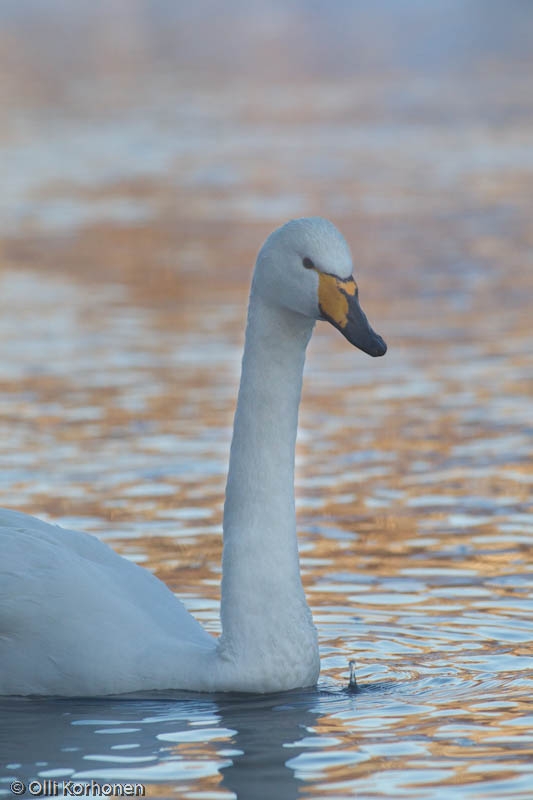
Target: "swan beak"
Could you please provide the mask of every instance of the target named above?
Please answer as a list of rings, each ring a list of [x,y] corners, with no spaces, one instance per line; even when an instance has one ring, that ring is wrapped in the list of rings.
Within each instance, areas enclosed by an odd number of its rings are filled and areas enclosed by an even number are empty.
[[[374,357],[385,355],[387,348],[386,343],[371,327],[359,303],[357,285],[352,277],[342,280],[330,274],[319,273],[319,306],[322,318],[328,321],[342,333],[349,342],[366,353]]]

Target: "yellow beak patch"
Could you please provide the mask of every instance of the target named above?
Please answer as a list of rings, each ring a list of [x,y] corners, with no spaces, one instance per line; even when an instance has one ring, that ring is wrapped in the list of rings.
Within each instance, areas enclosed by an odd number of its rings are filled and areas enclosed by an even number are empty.
[[[344,280],[331,275],[322,273],[319,273],[319,306],[322,313],[342,329],[346,326],[348,319],[348,296],[354,296],[357,291],[357,286],[352,276]]]

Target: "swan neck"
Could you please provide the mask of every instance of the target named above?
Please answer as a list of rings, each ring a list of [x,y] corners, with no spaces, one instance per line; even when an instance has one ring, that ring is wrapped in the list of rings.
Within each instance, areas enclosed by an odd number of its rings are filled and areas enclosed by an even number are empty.
[[[224,641],[238,642],[237,647],[251,649],[259,637],[270,637],[271,642],[284,635],[283,622],[288,606],[300,625],[309,624],[310,616],[301,584],[297,544],[294,493],[294,462],[298,415],[306,348],[314,326],[313,319],[265,303],[252,292],[250,302],[240,385],[235,417],[224,511],[224,541],[221,615]]]

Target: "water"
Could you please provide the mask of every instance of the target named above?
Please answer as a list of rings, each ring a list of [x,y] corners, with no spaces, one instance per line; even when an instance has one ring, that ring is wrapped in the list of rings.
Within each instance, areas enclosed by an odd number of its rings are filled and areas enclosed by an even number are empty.
[[[395,4],[378,4],[374,13],[355,3],[310,18],[302,3],[283,4],[269,18],[229,4],[222,30],[239,30],[239,48],[226,45],[191,12],[163,5],[146,18],[115,2],[121,46],[105,40],[106,23],[97,5],[80,3],[78,17],[57,1],[51,18],[85,35],[64,37],[38,26],[38,3],[26,16],[5,3],[0,53],[6,72],[0,154],[7,189],[1,197],[0,331],[0,504],[88,531],[163,578],[210,631],[217,634],[223,495],[251,264],[262,238],[289,215],[330,214],[351,242],[364,308],[390,347],[385,359],[373,360],[351,349],[335,331],[319,323],[308,353],[297,455],[298,531],[304,584],[320,636],[322,670],[319,688],[266,698],[175,695],[95,700],[0,699],[0,792],[8,796],[11,779],[140,781],[150,796],[231,797],[530,798],[533,781],[532,397],[533,365],[531,346],[533,176],[531,158],[533,118],[523,43],[533,17],[526,5],[512,4],[513,16],[477,4],[437,3],[428,17],[416,2],[402,4],[411,24],[395,24]],[[296,27],[307,34],[273,65],[270,49]],[[194,46],[171,47],[184,21]],[[347,691],[350,661],[354,659],[358,691]],[[252,66],[243,76],[241,58],[253,54]],[[30,38],[33,49],[13,46]]]

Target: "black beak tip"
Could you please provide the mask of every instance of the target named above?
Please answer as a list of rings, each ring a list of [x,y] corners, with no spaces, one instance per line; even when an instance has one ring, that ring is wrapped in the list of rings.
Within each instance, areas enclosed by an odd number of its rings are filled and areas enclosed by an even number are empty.
[[[376,335],[376,339],[371,350],[370,349],[369,354],[373,357],[379,357],[384,355],[387,351],[387,346],[384,340],[380,336]]]

